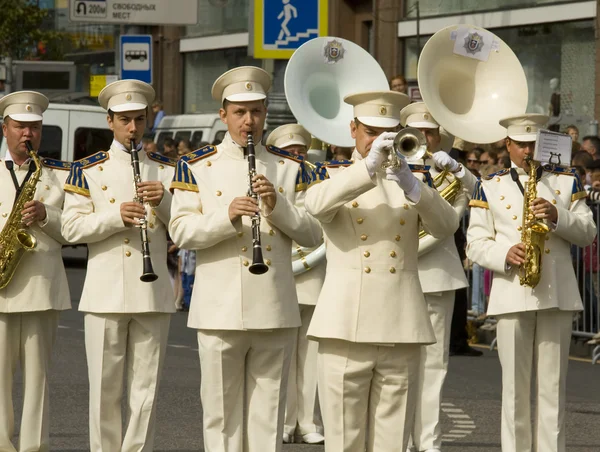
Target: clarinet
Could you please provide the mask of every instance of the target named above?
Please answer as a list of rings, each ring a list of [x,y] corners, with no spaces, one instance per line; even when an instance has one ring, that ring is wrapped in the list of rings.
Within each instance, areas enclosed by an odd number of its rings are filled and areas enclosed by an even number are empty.
[[[147,229],[147,219],[145,214],[144,218],[140,219],[139,223],[136,227],[140,227],[140,233],[142,246],[143,262],[143,272],[140,278],[141,282],[152,282],[158,279],[158,276],[154,273],[150,253]],[[141,177],[138,150],[136,151],[135,140],[130,140],[131,148],[131,162],[133,170],[134,190],[134,197],[133,201],[139,203],[143,206],[143,199],[138,196],[138,187],[141,182]]]
[[[252,224],[253,248],[253,261],[249,268],[250,273],[258,275],[266,273],[268,270],[268,266],[264,263],[262,251],[260,232],[260,227],[261,217],[259,211],[251,217]],[[258,203],[259,198],[257,193],[255,193],[252,187],[253,179],[256,174],[256,166],[255,149],[252,134],[248,133],[247,143],[249,171],[248,175],[249,179],[249,183],[248,196],[252,198]]]

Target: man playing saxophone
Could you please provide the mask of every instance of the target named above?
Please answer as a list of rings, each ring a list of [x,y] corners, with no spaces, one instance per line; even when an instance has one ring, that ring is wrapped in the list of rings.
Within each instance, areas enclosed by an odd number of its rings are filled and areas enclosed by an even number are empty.
[[[265,147],[260,144],[266,117],[265,97],[271,85],[271,76],[261,68],[239,67],[226,72],[215,81],[212,90],[213,99],[221,103],[219,113],[228,130],[221,145],[204,147],[182,157],[179,161],[171,188],[174,192],[172,214],[169,231],[174,243],[181,248],[196,250],[196,282],[193,293],[188,326],[197,330],[201,371],[201,395],[203,410],[204,443],[206,451],[254,452],[273,452],[281,450],[288,371],[300,318],[291,262],[292,239],[302,246],[314,246],[320,243],[322,235],[318,222],[304,211],[303,202],[309,177],[302,158],[271,146]],[[269,270],[263,274],[250,273],[253,250],[252,218],[260,212],[260,235],[264,260]],[[249,182],[248,141],[249,134],[254,138],[256,174]],[[247,195],[250,185],[259,198],[259,202]]]
[[[499,123],[507,129],[506,143],[513,167],[487,176],[477,183],[471,202],[471,217],[468,232],[467,255],[471,260],[495,272],[487,315],[497,317],[497,336],[503,383],[501,440],[503,452],[565,452],[565,421],[566,378],[573,314],[583,308],[569,250],[572,244],[583,247],[591,244],[597,232],[591,213],[585,202],[586,193],[576,171],[550,165],[540,166],[536,172],[530,167],[538,131],[549,119],[536,113],[502,119]],[[529,253],[528,243],[521,243],[522,231],[531,226],[532,221],[543,221],[550,230],[542,241],[541,268],[532,261],[538,255]],[[534,368],[537,376],[535,399],[537,408],[534,420],[534,434],[531,428],[530,387]],[[527,275],[533,280],[541,278],[535,287],[520,284],[520,267],[537,269],[540,275]],[[523,206],[524,197],[534,198],[529,206]],[[526,191],[533,187],[537,190],[537,198]],[[529,177],[536,177],[537,184],[532,183]]]
[[[350,123],[350,131],[356,143],[352,161],[325,162],[317,165],[306,199],[306,210],[321,221],[327,245],[327,264],[325,280],[308,332],[308,337],[318,340],[318,389],[325,430],[325,448],[327,452],[360,452],[367,451],[405,452],[414,419],[421,345],[436,342],[419,280],[417,261],[418,236],[420,225],[437,238],[451,235],[458,227],[458,217],[450,204],[443,199],[435,189],[420,180],[423,176],[430,181],[428,172],[420,167],[417,179],[405,159],[399,158],[399,164],[384,170],[400,120],[400,110],[410,102],[407,95],[392,91],[374,91],[345,96],[345,102],[354,106],[354,118]]]
[[[0,451],[30,451],[49,450],[49,371],[60,311],[70,309],[70,294],[61,254],[62,244],[66,243],[61,233],[61,214],[64,198],[62,187],[71,164],[37,156],[42,134],[42,116],[48,105],[48,99],[38,92],[22,91],[7,95],[0,100],[0,113],[3,117],[2,131],[7,144],[7,153],[0,166],[0,282],[3,287],[0,291]],[[10,443],[14,433],[13,379],[19,365],[23,376],[24,398],[18,449]],[[26,242],[33,250],[25,252],[16,239],[18,231],[28,234]],[[30,154],[28,144],[33,150]]]
[[[99,152],[74,163],[65,187],[66,194],[62,230],[66,238],[75,243],[87,243],[89,252],[87,271],[79,308],[85,313],[85,340],[90,392],[89,407],[90,451],[152,450],[159,380],[165,355],[171,313],[175,311],[167,267],[167,249],[166,226],[170,218],[171,195],[166,188],[173,176],[174,162],[159,154],[139,152],[147,118],[148,108],[156,95],[151,85],[135,80],[121,80],[108,85],[99,94],[99,104],[108,111],[107,122],[115,136],[109,150]],[[140,235],[140,220],[145,221],[147,234],[157,280],[149,282],[139,280],[144,268],[143,245]],[[128,382],[126,431],[122,434],[121,404],[124,374]],[[134,183],[134,169],[132,165],[132,143],[137,146],[141,183]]]

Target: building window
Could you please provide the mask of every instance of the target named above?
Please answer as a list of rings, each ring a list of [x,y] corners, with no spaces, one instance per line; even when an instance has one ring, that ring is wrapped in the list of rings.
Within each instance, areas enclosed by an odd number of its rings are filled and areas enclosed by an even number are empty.
[[[249,4],[248,0],[230,0],[226,2],[224,6],[219,6],[219,0],[199,0],[199,20],[198,24],[185,27],[185,36],[190,37],[196,37],[243,32],[248,31]]]
[[[418,3],[421,17],[448,15],[456,14],[471,13],[482,11],[505,10],[526,7],[542,6],[559,3],[576,2],[582,0],[529,0],[525,2],[522,0],[487,0],[485,1],[477,0],[408,0],[405,3],[405,17],[412,19],[416,18],[416,4]]]
[[[240,66],[261,66],[261,60],[256,60],[247,55],[247,47],[185,53],[184,98],[184,113],[217,113],[220,107],[220,102],[212,100],[211,89],[214,81],[227,70]]]
[[[523,67],[527,79],[529,95],[527,112],[532,113],[550,114],[555,117],[550,122],[557,121],[559,116],[562,129],[572,122],[587,127],[587,123],[594,117],[595,55],[594,20],[556,23],[497,29],[490,30],[502,39],[514,51]],[[417,77],[417,39],[413,37],[405,40],[405,75],[414,81]],[[557,111],[556,94],[560,94],[559,111]],[[421,38],[421,48],[425,44],[429,36]],[[550,107],[552,97],[554,101],[554,112]]]

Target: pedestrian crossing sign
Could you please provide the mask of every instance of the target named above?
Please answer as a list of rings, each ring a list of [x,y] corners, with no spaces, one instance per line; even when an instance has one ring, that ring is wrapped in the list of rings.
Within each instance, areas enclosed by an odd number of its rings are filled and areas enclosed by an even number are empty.
[[[328,0],[254,0],[254,23],[252,48],[254,58],[261,58],[286,59],[290,58],[294,51],[304,43],[319,36],[327,36],[328,6]]]

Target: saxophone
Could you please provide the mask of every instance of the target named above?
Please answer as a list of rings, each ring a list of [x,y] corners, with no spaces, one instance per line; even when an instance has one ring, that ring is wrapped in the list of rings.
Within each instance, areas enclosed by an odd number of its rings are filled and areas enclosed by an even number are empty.
[[[10,282],[23,255],[24,251],[32,251],[37,245],[37,239],[23,227],[21,213],[26,203],[33,200],[37,185],[41,177],[42,171],[42,166],[39,158],[31,145],[30,141],[26,141],[27,152],[37,167],[29,179],[24,185],[20,194],[14,204],[10,215],[0,234],[0,289],[5,288]]]
[[[530,164],[529,178],[524,191],[523,208],[523,218],[521,240],[525,247],[525,260],[519,269],[519,274],[520,284],[535,288],[541,278],[542,258],[546,235],[550,229],[546,223],[536,220],[535,216],[530,206],[533,200],[537,198],[537,182],[536,178],[537,164],[530,158],[525,159]]]

